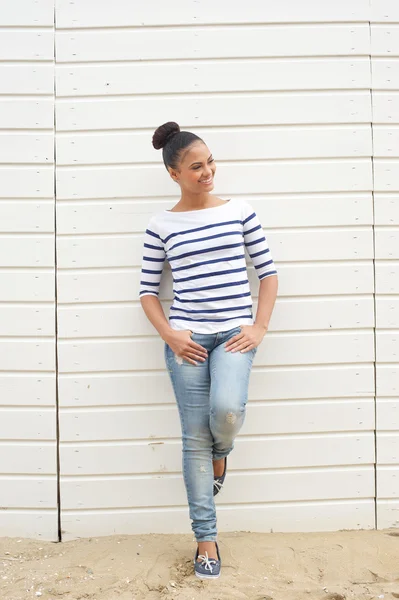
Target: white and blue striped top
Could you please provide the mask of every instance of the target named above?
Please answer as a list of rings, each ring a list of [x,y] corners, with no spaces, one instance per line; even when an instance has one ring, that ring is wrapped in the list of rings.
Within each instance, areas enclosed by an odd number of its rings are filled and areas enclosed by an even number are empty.
[[[259,280],[277,273],[262,227],[255,212],[249,203],[234,199],[216,207],[184,212],[163,211],[150,219],[145,235],[140,287],[140,296],[149,295],[158,296],[161,277],[165,259],[169,262],[173,277],[173,303],[170,308],[169,321],[172,328],[178,330],[187,329],[197,333],[212,333],[229,330],[241,324],[253,324],[252,301],[246,268],[245,247],[251,258]]]

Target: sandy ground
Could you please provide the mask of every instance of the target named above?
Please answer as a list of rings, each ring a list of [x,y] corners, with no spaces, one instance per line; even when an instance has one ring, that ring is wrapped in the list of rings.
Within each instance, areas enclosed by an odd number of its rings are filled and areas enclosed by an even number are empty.
[[[281,533],[262,534],[241,532],[219,534],[219,544],[222,560],[222,573],[220,579],[213,581],[201,581],[193,575],[193,557],[196,546],[191,535],[131,535],[90,538],[58,543],[16,538],[0,538],[0,600],[18,600],[35,598],[58,600],[232,600],[236,599],[265,600],[329,600],[385,598],[399,598],[399,530],[380,531],[347,531],[328,533],[285,534]]]

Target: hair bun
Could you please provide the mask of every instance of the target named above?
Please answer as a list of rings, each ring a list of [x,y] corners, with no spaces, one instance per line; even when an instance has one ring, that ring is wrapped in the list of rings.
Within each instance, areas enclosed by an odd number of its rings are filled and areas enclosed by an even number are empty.
[[[180,132],[180,126],[175,122],[167,122],[162,125],[156,129],[153,135],[152,142],[155,149],[162,149],[170,139]]]

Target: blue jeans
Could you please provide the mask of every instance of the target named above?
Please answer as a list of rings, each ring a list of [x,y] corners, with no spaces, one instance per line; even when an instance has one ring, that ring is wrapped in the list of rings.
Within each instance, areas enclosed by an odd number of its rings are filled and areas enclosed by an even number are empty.
[[[240,326],[228,331],[209,334],[192,333],[192,339],[208,350],[208,356],[205,362],[194,365],[177,359],[171,348],[165,343],[165,359],[174,390],[180,418],[182,434],[182,458],[183,474],[193,531],[197,541],[215,541],[217,537],[216,512],[213,494],[213,460],[218,460],[228,455],[234,447],[234,439],[244,423],[247,402],[249,378],[256,348],[245,353],[226,351],[224,345],[230,338],[240,332]]]

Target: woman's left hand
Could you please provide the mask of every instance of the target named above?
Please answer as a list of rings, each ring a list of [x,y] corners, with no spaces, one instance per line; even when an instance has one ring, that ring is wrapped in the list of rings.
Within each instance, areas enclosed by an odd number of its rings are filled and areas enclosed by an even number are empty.
[[[243,353],[247,352],[258,346],[261,342],[267,330],[266,328],[254,323],[253,325],[242,325],[240,333],[232,337],[225,345],[225,350],[228,351],[235,352],[239,351]]]

